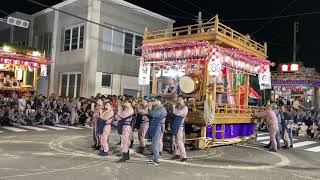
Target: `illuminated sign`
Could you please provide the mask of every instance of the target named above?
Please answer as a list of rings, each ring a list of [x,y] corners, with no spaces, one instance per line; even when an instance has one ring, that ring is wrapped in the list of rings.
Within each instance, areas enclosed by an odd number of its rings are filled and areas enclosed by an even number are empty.
[[[300,64],[280,64],[280,72],[299,72],[300,70]]]

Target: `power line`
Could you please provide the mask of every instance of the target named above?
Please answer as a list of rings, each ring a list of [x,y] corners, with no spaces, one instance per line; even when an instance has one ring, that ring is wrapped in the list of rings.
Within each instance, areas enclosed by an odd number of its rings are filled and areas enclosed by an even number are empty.
[[[10,15],[4,11],[0,9],[0,12],[8,16]]]
[[[182,12],[189,15],[194,16],[194,15],[186,11],[181,9],[166,2],[162,0],[158,0],[161,2],[164,4],[165,4],[170,7],[180,11],[181,12]]]
[[[253,35],[260,31],[265,27],[270,24],[274,22],[273,21],[276,19],[271,19],[271,20],[267,22],[260,27],[255,31],[252,33]],[[290,6],[294,4],[297,0],[294,0],[292,1],[284,8],[279,12],[279,15],[283,15],[281,14],[286,11]]]
[[[126,6],[121,4],[118,4],[108,0],[101,0],[101,2],[106,4],[106,3],[118,6],[124,7],[130,9],[136,10],[144,12],[149,13],[150,11],[142,9],[135,8]],[[196,17],[192,18],[188,17],[184,17],[175,15],[167,14],[162,14],[160,15],[168,16],[179,19],[190,20],[196,20]]]
[[[269,17],[253,18],[248,18],[232,19],[222,20],[220,21],[228,22],[245,21],[253,21],[260,20],[277,19],[286,18],[295,17],[309,15],[320,14],[320,11],[314,11],[316,12],[301,13],[288,15],[278,16]]]
[[[117,32],[124,33],[124,32],[103,24],[87,19],[74,14],[70,13],[64,11],[45,4],[41,3],[37,1],[31,0],[24,0],[34,4],[38,5],[45,8],[49,8],[55,11],[57,11],[70,16],[83,20],[88,22],[105,28],[110,29]],[[139,33],[140,34],[139,32],[135,32],[135,33]],[[133,30],[132,32],[134,32]]]
[[[209,15],[214,16],[214,15],[206,10],[195,4],[188,0],[182,0],[194,7],[197,8],[202,11],[208,14]]]
[[[174,18],[186,20],[196,20],[196,16],[195,18],[191,18],[179,16],[168,14],[164,14],[162,15],[168,16]]]

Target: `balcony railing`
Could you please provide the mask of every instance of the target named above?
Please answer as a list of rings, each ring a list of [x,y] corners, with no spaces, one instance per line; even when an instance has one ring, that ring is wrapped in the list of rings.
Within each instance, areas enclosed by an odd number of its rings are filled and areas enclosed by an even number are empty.
[[[234,41],[250,49],[257,51],[265,56],[267,53],[267,47],[266,43],[262,44],[257,42],[253,40],[249,37],[240,33],[225,25],[219,22],[218,16],[215,16],[212,21],[200,24],[197,24],[186,26],[163,30],[149,32],[147,28],[145,31],[145,36],[144,38],[146,43],[156,41],[167,40],[180,37],[184,38],[187,36],[199,36],[209,34],[216,34],[226,38]]]

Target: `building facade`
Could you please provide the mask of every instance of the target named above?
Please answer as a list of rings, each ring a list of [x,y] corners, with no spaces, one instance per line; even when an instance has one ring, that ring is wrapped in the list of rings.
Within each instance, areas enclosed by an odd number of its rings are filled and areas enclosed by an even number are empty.
[[[58,11],[49,8],[31,15],[30,16],[30,25],[29,30],[25,34],[26,38],[19,38],[28,40],[28,45],[43,51],[55,62],[48,67],[48,85],[45,84],[46,80],[40,80],[44,83],[39,83],[39,87],[44,89],[48,87],[47,91],[49,94],[53,92],[61,96],[77,97],[82,96],[87,97],[95,95],[97,93],[119,95],[127,94],[135,96],[139,92],[146,94],[146,89],[138,85],[138,79],[139,63],[137,59],[142,53],[137,49],[142,43],[145,26],[149,29],[161,29],[172,28],[174,21],[165,17],[129,3],[122,0],[67,0],[52,7]],[[46,92],[46,90],[39,90],[39,92]],[[66,14],[65,12],[73,14]]]

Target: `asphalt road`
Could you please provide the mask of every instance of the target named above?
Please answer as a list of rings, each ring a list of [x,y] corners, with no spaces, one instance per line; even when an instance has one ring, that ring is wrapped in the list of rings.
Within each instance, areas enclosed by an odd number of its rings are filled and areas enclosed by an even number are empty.
[[[126,163],[117,163],[119,151],[119,147],[115,144],[119,141],[118,135],[114,132],[111,137],[111,141],[112,145],[109,157],[100,157],[96,155],[96,151],[90,149],[91,142],[90,129],[73,129],[55,130],[51,129],[46,131],[37,131],[9,132],[5,131],[0,134],[0,179],[19,180],[65,180],[101,180],[172,180],[216,180],[230,179],[259,180],[283,180],[304,180],[302,179],[311,180],[320,179],[320,153],[306,151],[302,149],[298,149],[282,150],[277,153],[268,152],[260,144],[256,143],[213,148],[200,151],[188,151],[188,162],[185,163],[169,160],[172,155],[165,153],[163,155],[160,166],[149,165],[147,160],[151,157],[141,155],[131,152],[131,160]],[[135,147],[139,146],[135,143]]]

